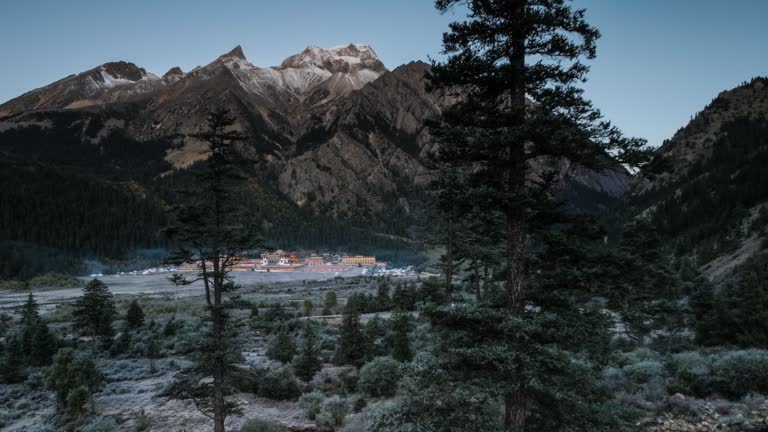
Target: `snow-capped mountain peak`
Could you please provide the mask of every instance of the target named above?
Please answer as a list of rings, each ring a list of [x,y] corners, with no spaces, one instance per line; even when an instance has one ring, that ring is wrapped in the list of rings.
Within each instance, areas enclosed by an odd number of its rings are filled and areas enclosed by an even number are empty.
[[[379,78],[387,69],[370,46],[363,44],[349,44],[326,49],[315,46],[309,46],[299,53],[288,57],[279,66],[269,67],[254,66],[246,59],[242,47],[238,45],[206,66],[197,67],[185,74],[179,67],[172,68],[161,77],[157,76],[130,62],[120,61],[106,63],[76,75],[72,75],[49,85],[32,91],[0,105],[0,117],[31,109],[71,109],[126,100],[166,88],[172,88],[181,92],[191,83],[217,79],[229,80],[235,77],[235,83],[249,94],[258,97],[259,102],[291,109],[303,106],[316,106],[348,94]]]
[[[306,47],[302,52],[288,57],[278,66],[264,68],[255,66],[246,60],[239,46],[218,58],[215,62],[203,69],[206,76],[212,76],[214,70],[223,65],[237,78],[239,85],[247,91],[264,97],[279,105],[293,105],[297,103],[313,105],[321,104],[356,90],[373,81],[386,72],[386,68],[370,46],[361,44],[349,44],[328,49],[312,46]]]
[[[99,88],[110,88],[121,85],[134,83],[141,80],[158,79],[155,75],[147,73],[145,69],[139,67],[132,63],[120,61],[121,62],[112,62],[104,64],[98,67],[90,76],[95,86]]]
[[[339,72],[346,72],[356,69],[369,69],[382,72],[386,71],[386,69],[379,59],[374,51],[368,45],[358,44],[349,44],[326,49],[315,46],[309,46],[300,53],[289,57],[284,60],[278,68],[284,69],[289,68],[299,69],[316,67],[327,70],[332,73]]]
[[[177,66],[168,70],[162,77],[165,82],[171,84],[176,82],[183,78],[184,74],[183,70]]]

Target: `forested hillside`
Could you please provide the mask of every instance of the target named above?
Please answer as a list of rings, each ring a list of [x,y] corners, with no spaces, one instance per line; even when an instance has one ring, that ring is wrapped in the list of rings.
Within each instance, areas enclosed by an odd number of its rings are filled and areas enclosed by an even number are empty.
[[[0,161],[0,184],[4,185],[0,197],[0,241],[3,245],[0,263],[0,277],[16,277],[27,278],[35,274],[50,271],[79,273],[83,271],[82,258],[121,258],[135,249],[163,247],[167,245],[158,235],[158,229],[167,222],[162,202],[147,195],[142,185],[133,181],[113,182],[86,175],[75,174],[41,164]]]
[[[671,169],[671,173],[655,178],[652,182],[642,184],[629,200],[631,212],[649,218],[660,234],[671,240],[670,244],[680,262],[698,267],[713,281],[723,281],[739,264],[765,249],[768,221],[768,122],[763,114],[768,93],[765,89],[766,79],[757,78],[740,87],[722,94],[659,150],[659,155]]]
[[[0,198],[0,262],[0,278],[28,278],[37,274],[53,271],[79,274],[86,271],[82,261],[89,258],[117,268],[132,268],[130,260],[141,249],[167,248],[173,244],[160,232],[169,222],[167,209],[188,187],[189,170],[179,171],[141,183],[137,180],[111,181],[91,175],[84,175],[40,163],[0,161],[0,184],[4,185]],[[284,248],[353,249],[360,252],[375,253],[387,258],[413,260],[413,252],[408,252],[408,245],[395,237],[377,234],[362,224],[356,224],[351,218],[339,220],[316,215],[312,210],[299,208],[254,178],[249,185],[249,193],[242,196],[240,201],[254,222],[261,226],[268,244]],[[385,233],[403,233],[408,219],[392,217],[390,227],[379,225]],[[356,221],[368,220],[369,215],[361,214]]]

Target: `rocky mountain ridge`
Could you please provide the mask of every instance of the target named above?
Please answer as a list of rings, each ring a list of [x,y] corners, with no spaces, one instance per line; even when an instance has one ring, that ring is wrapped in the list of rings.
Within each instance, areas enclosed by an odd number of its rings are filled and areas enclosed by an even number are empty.
[[[131,187],[95,186],[88,203],[99,203],[97,196],[105,190],[119,190],[152,200],[152,220],[158,220],[168,190],[184,177],[185,168],[206,158],[206,146],[190,136],[204,128],[208,111],[219,106],[229,108],[237,118],[236,128],[248,138],[237,149],[253,171],[251,182],[254,194],[247,206],[275,238],[290,237],[292,242],[313,238],[313,244],[350,241],[349,236],[365,237],[365,242],[404,237],[421,198],[419,190],[426,178],[425,158],[432,148],[426,121],[439,114],[450,99],[425,89],[430,65],[416,61],[387,70],[372,48],[358,43],[326,49],[311,46],[270,68],[252,65],[239,46],[201,67],[185,72],[175,66],[160,77],[130,63],[106,64],[23,95],[0,106],[0,160],[22,165],[20,173],[57,171],[57,176],[89,176],[80,182],[114,182]],[[561,186],[571,201],[601,212],[626,191],[630,177],[620,165],[604,172],[592,172],[560,160]],[[64,240],[84,235],[72,223],[52,231],[73,230],[61,236]],[[6,241],[32,241],[53,236],[43,233],[31,240],[13,230]],[[23,215],[10,216],[9,221],[31,220]],[[142,232],[130,243],[140,247]],[[122,250],[116,238],[110,251]],[[45,202],[38,207],[55,208],[55,203]],[[42,183],[36,190],[50,190]],[[153,238],[146,243],[158,245]],[[58,248],[58,243],[44,246]]]
[[[8,116],[32,110],[65,109],[76,109],[89,106],[121,101],[133,96],[151,91],[164,82],[161,78],[129,62],[120,61],[106,63],[84,72],[69,76],[44,87],[31,91],[0,105],[0,117]]]

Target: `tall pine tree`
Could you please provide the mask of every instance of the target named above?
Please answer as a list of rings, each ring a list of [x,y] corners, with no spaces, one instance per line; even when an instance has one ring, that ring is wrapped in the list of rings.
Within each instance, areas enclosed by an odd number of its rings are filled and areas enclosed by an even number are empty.
[[[319,356],[317,344],[317,336],[310,320],[307,320],[304,326],[302,334],[302,340],[300,350],[294,361],[294,368],[298,377],[305,381],[310,381],[315,374],[322,368],[322,362]]]
[[[360,320],[360,312],[358,308],[351,304],[347,304],[344,309],[336,351],[334,357],[334,362],[338,365],[352,365],[360,367],[369,359],[371,350],[370,343],[363,330]]]
[[[290,363],[296,354],[296,349],[293,338],[286,327],[280,329],[277,335],[273,337],[265,354],[266,354],[267,358],[278,361],[285,364]]]
[[[589,347],[573,345],[579,336],[600,332],[602,320],[591,321],[596,315],[576,302],[578,291],[589,291],[588,275],[578,270],[579,261],[591,261],[586,244],[571,244],[576,234],[596,242],[596,234],[583,226],[581,218],[572,217],[554,200],[558,165],[563,160],[597,170],[609,167],[608,153],[627,165],[643,162],[649,154],[642,140],[626,139],[585,99],[579,85],[585,81],[588,68],[580,60],[594,58],[599,32],[585,21],[585,11],[572,9],[568,0],[436,0],[436,8],[443,13],[460,3],[468,7],[467,20],[452,23],[442,39],[447,61],[433,64],[430,87],[457,100],[443,112],[433,131],[438,147],[434,160],[439,169],[431,186],[443,197],[447,172],[453,178],[460,172],[451,200],[439,200],[438,205],[453,213],[458,205],[460,214],[472,214],[475,208],[500,221],[494,235],[504,240],[505,287],[503,296],[486,304],[428,308],[427,313],[440,336],[438,347],[463,379],[484,384],[504,401],[503,430],[523,432],[530,421],[532,429],[554,430],[567,423],[572,430],[609,430],[599,399],[599,389],[587,380],[595,375],[577,359],[590,357]],[[562,254],[563,247],[576,254]]]
[[[610,265],[604,267],[610,272],[606,277],[616,282],[616,286],[608,290],[609,300],[609,308],[619,314],[626,333],[633,340],[640,343],[654,331],[662,331],[668,335],[678,333],[687,327],[689,315],[687,306],[683,303],[681,290],[683,283],[671,267],[672,257],[671,251],[666,251],[661,239],[650,224],[644,221],[635,221],[624,226],[623,238],[616,251],[610,258]]]
[[[91,336],[110,337],[113,335],[112,323],[116,314],[114,303],[113,296],[107,285],[103,282],[97,279],[92,279],[83,289],[83,295],[74,304],[74,308],[73,312],[75,328],[83,334]]]
[[[413,356],[413,349],[412,349],[409,337],[409,333],[411,329],[411,321],[409,312],[397,311],[393,313],[391,322],[392,332],[392,350],[391,354],[392,358],[401,362],[408,362],[412,360]]]
[[[126,329],[130,330],[134,330],[139,328],[144,325],[144,313],[142,309],[138,303],[137,299],[131,300],[131,302],[126,312],[125,319],[125,323]]]
[[[242,160],[236,148],[245,138],[236,128],[236,119],[228,109],[218,108],[209,113],[206,129],[193,137],[208,144],[208,156],[205,162],[195,167],[196,182],[193,190],[180,191],[184,199],[174,210],[175,226],[168,228],[168,234],[181,246],[175,258],[177,262],[199,262],[201,268],[196,279],[188,281],[182,274],[176,274],[170,279],[174,284],[185,285],[202,280],[208,315],[208,329],[194,356],[194,365],[185,371],[171,388],[168,394],[181,398],[193,399],[202,413],[214,421],[214,432],[224,432],[225,418],[233,407],[224,400],[230,385],[227,376],[235,367],[241,356],[237,349],[237,330],[228,313],[228,309],[237,306],[227,298],[237,288],[228,272],[236,257],[260,244],[255,227],[247,222],[252,219],[242,213],[238,195],[243,193],[244,177],[238,161]]]

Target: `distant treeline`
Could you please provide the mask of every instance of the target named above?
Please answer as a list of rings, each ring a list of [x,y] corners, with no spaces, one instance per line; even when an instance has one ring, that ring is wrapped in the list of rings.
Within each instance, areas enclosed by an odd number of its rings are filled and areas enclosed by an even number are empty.
[[[166,216],[161,203],[148,197],[138,183],[111,182],[84,175],[77,175],[41,164],[26,164],[1,161],[0,169],[0,276],[25,278],[47,271],[79,272],[80,257],[119,257],[136,248],[161,247],[166,245],[157,235],[158,227],[166,224]]]
[[[159,233],[170,222],[166,210],[169,204],[182,197],[183,191],[191,186],[191,177],[187,171],[179,171],[142,182],[132,180],[107,180],[99,176],[75,173],[73,169],[54,167],[44,163],[0,161],[0,279],[27,279],[35,275],[52,271],[76,274],[88,271],[82,264],[84,258],[94,258],[106,263],[118,261],[120,269],[130,267],[130,258],[135,250],[150,248],[173,248],[172,244]],[[242,197],[243,210],[249,222],[259,224],[264,232],[265,245],[272,247],[354,251],[361,253],[375,253],[383,259],[410,265],[418,260],[407,243],[397,237],[404,234],[410,221],[402,215],[374,215],[363,211],[344,220],[315,214],[312,210],[297,207],[252,172],[253,177]]]

